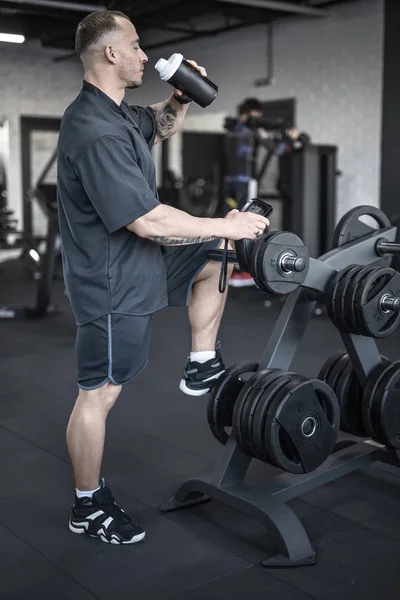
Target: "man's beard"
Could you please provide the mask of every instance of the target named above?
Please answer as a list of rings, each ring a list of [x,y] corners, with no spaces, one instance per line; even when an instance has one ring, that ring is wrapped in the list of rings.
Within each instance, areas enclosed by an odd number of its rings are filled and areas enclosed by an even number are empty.
[[[141,86],[142,85],[142,81],[138,82],[128,82],[126,86],[126,89],[135,89]]]

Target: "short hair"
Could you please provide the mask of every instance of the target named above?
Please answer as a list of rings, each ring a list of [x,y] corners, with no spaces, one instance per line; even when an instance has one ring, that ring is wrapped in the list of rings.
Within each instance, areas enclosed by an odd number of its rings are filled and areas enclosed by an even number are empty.
[[[263,112],[263,106],[261,102],[261,101],[256,98],[246,98],[246,99],[242,101],[238,108],[240,117],[242,114],[247,114],[254,110],[261,112]]]
[[[85,54],[90,47],[94,45],[100,40],[102,36],[110,32],[117,31],[119,27],[115,17],[121,17],[130,21],[129,17],[123,13],[118,11],[110,11],[105,10],[91,13],[81,20],[77,27],[75,38],[75,50],[78,56],[81,57]]]

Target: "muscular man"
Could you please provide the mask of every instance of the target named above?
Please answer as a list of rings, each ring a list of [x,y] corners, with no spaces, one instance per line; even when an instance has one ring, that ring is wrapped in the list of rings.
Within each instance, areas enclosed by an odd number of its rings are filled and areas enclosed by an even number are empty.
[[[179,388],[184,392],[196,396],[207,393],[224,368],[221,356],[216,349],[216,339],[226,297],[218,292],[219,263],[207,263],[207,251],[220,245],[222,239],[256,239],[268,224],[268,220],[256,215],[233,212],[223,219],[196,218],[159,202],[157,195],[155,168],[150,152],[152,145],[172,135],[181,124],[188,107],[186,98],[177,90],[165,101],[146,108],[129,106],[124,100],[125,90],[140,87],[147,57],[140,47],[137,33],[129,18],[119,12],[105,11],[90,14],[79,24],[76,34],[76,50],[83,63],[84,77],[82,90],[63,115],[59,139],[57,174],[59,213],[65,284],[78,327],[76,345],[79,394],[67,427],[67,444],[72,463],[76,488],[69,526],[74,533],[85,533],[113,544],[131,544],[144,538],[144,530],[116,504],[109,488],[100,477],[107,416],[125,383],[132,379],[145,367],[148,357],[152,314],[167,305],[188,305],[192,336],[192,350]],[[204,69],[193,63],[204,75]]]

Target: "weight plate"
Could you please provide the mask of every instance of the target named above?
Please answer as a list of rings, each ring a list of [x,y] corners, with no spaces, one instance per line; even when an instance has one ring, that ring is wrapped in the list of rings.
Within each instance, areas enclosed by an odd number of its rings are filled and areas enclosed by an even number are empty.
[[[269,293],[269,289],[265,284],[262,279],[262,271],[260,276],[258,268],[258,257],[261,251],[262,256],[262,249],[266,240],[270,237],[271,233],[270,231],[269,233],[263,234],[259,239],[254,242],[254,247],[252,255],[250,268],[251,268],[250,272],[257,286],[263,291]]]
[[[245,383],[239,393],[233,409],[232,422],[233,428],[237,442],[244,450],[245,446],[244,441],[242,437],[241,424],[241,416],[242,410],[247,399],[247,395],[251,393],[253,388],[252,389],[251,381],[256,379],[258,373],[254,373]]]
[[[366,325],[363,320],[363,312],[361,308],[363,297],[365,301],[365,291],[369,298],[372,291],[372,297],[375,297],[375,292],[377,292],[379,300],[379,293],[385,283],[384,274],[381,267],[374,267],[364,278],[357,290],[355,291],[353,309],[362,335],[367,335]]]
[[[257,268],[257,275],[258,279],[262,280],[270,293],[278,295],[287,295],[296,290],[299,286],[303,284],[307,276],[309,267],[309,257],[308,250],[301,239],[296,235],[290,232],[284,232],[280,231],[271,233],[269,237],[264,242],[258,253]],[[287,272],[281,267],[281,259],[286,255],[303,259],[305,266],[304,270],[300,272],[291,271]],[[260,267],[261,260],[263,265]]]
[[[376,230],[360,220],[361,217],[368,216],[373,218],[376,222],[379,230],[391,226],[389,219],[380,209],[372,206],[359,206],[348,211],[339,222],[335,229],[333,237],[333,248],[337,248],[367,236],[375,234]]]
[[[265,424],[267,419],[269,406],[272,401],[281,388],[283,387],[294,378],[299,376],[297,374],[289,371],[280,371],[274,375],[271,375],[265,382],[265,387],[262,394],[261,394],[254,412],[251,431],[252,443],[258,458],[263,462],[270,463],[270,458],[268,455],[265,443]]]
[[[238,409],[237,414],[234,419],[235,424],[235,430],[238,434],[237,439],[244,451],[257,459],[252,445],[248,430],[248,424],[252,405],[255,398],[259,398],[263,391],[265,385],[265,381],[271,376],[275,376],[281,372],[277,369],[265,369],[258,372],[248,381],[248,390],[243,395],[238,403]]]
[[[339,312],[339,308],[340,304],[338,302],[339,298],[337,294],[337,290],[342,278],[346,275],[348,271],[359,266],[357,265],[350,265],[335,274],[330,280],[328,284],[326,295],[326,304],[328,315],[334,325],[338,328],[341,326],[338,316]]]
[[[224,428],[232,426],[232,421],[233,409],[237,398],[244,384],[242,377],[257,370],[258,364],[254,362],[248,362],[229,367],[220,377],[217,384],[213,388],[212,392],[209,399],[207,410],[207,417],[210,428],[213,434],[219,442],[226,445],[229,435]]]
[[[275,233],[270,231],[262,235],[254,244],[254,250],[252,256],[252,272],[259,280],[262,276],[262,255],[265,242]],[[259,257],[261,253],[261,261]]]
[[[396,330],[400,321],[400,313],[393,311],[383,311],[380,304],[382,297],[386,294],[397,297],[400,293],[400,274],[388,267],[376,267],[370,274],[365,277],[359,290],[355,297],[355,309],[358,319],[362,326],[363,335],[368,337],[381,338],[386,337]]]
[[[376,441],[396,449],[400,449],[400,361],[395,361],[390,367],[381,379],[371,400],[371,416],[377,436]]]
[[[343,356],[343,352],[340,352],[335,354],[328,358],[328,359],[324,364],[321,369],[318,375],[318,379],[319,379],[326,382],[329,376],[332,369],[340,358]]]
[[[235,247],[238,263],[242,271],[247,272],[245,273],[250,273],[251,265],[251,258],[254,246],[254,242],[250,240],[246,239],[242,239],[235,242]]]
[[[356,308],[356,296],[364,278],[376,268],[370,265],[365,267],[360,267],[357,273],[354,274],[350,285],[347,289],[347,293],[343,303],[343,308],[346,318],[352,327],[352,332],[358,335],[363,335],[362,331],[363,331],[362,323],[359,322],[358,315]]]
[[[330,388],[334,390],[338,380],[341,374],[346,367],[348,363],[348,357],[347,353],[342,353],[342,355],[331,370],[329,375],[325,381]]]
[[[317,379],[309,379],[305,381],[294,379],[282,388],[270,405],[264,435],[268,454],[276,466],[288,472],[295,473],[304,473],[313,471],[324,462],[332,451],[337,441],[340,421],[340,411],[337,399],[332,389],[325,383]]]
[[[362,417],[365,429],[368,434],[373,440],[377,440],[378,435],[375,429],[374,424],[373,412],[372,408],[373,404],[373,400],[377,389],[384,376],[391,367],[391,363],[387,364],[382,362],[374,368],[370,374],[365,385],[362,400]]]
[[[329,373],[323,380],[333,389],[337,397],[339,403],[340,405],[340,400],[338,396],[337,390],[339,383],[344,371],[349,367],[350,361],[349,357],[347,353],[340,353],[335,363],[332,367]],[[342,418],[340,427],[342,431],[346,431],[346,426]],[[322,379],[320,376],[319,379]]]
[[[338,322],[338,329],[343,332],[348,333],[356,333],[353,324],[349,321],[351,320],[346,318],[345,298],[353,278],[356,277],[359,272],[363,267],[358,265],[346,271],[346,272],[339,282],[336,288],[336,318]]]
[[[360,382],[348,356],[347,364],[343,369],[336,382],[334,390],[339,403],[341,416],[341,430],[359,437],[367,437],[368,435],[365,429],[362,417],[362,397],[363,391]]]

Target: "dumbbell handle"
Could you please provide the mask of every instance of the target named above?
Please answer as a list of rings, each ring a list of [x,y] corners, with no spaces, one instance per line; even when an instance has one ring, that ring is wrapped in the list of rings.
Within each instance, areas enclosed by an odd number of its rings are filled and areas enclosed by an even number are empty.
[[[305,260],[303,258],[290,255],[284,255],[280,260],[280,268],[285,272],[301,272],[305,270],[306,264]]]
[[[393,297],[389,295],[385,295],[381,300],[381,309],[387,311],[400,312],[400,298],[398,297]]]
[[[399,243],[389,242],[385,239],[383,238],[379,240],[378,240],[376,244],[375,248],[377,255],[382,256],[388,254],[399,254],[400,252],[400,245]]]

